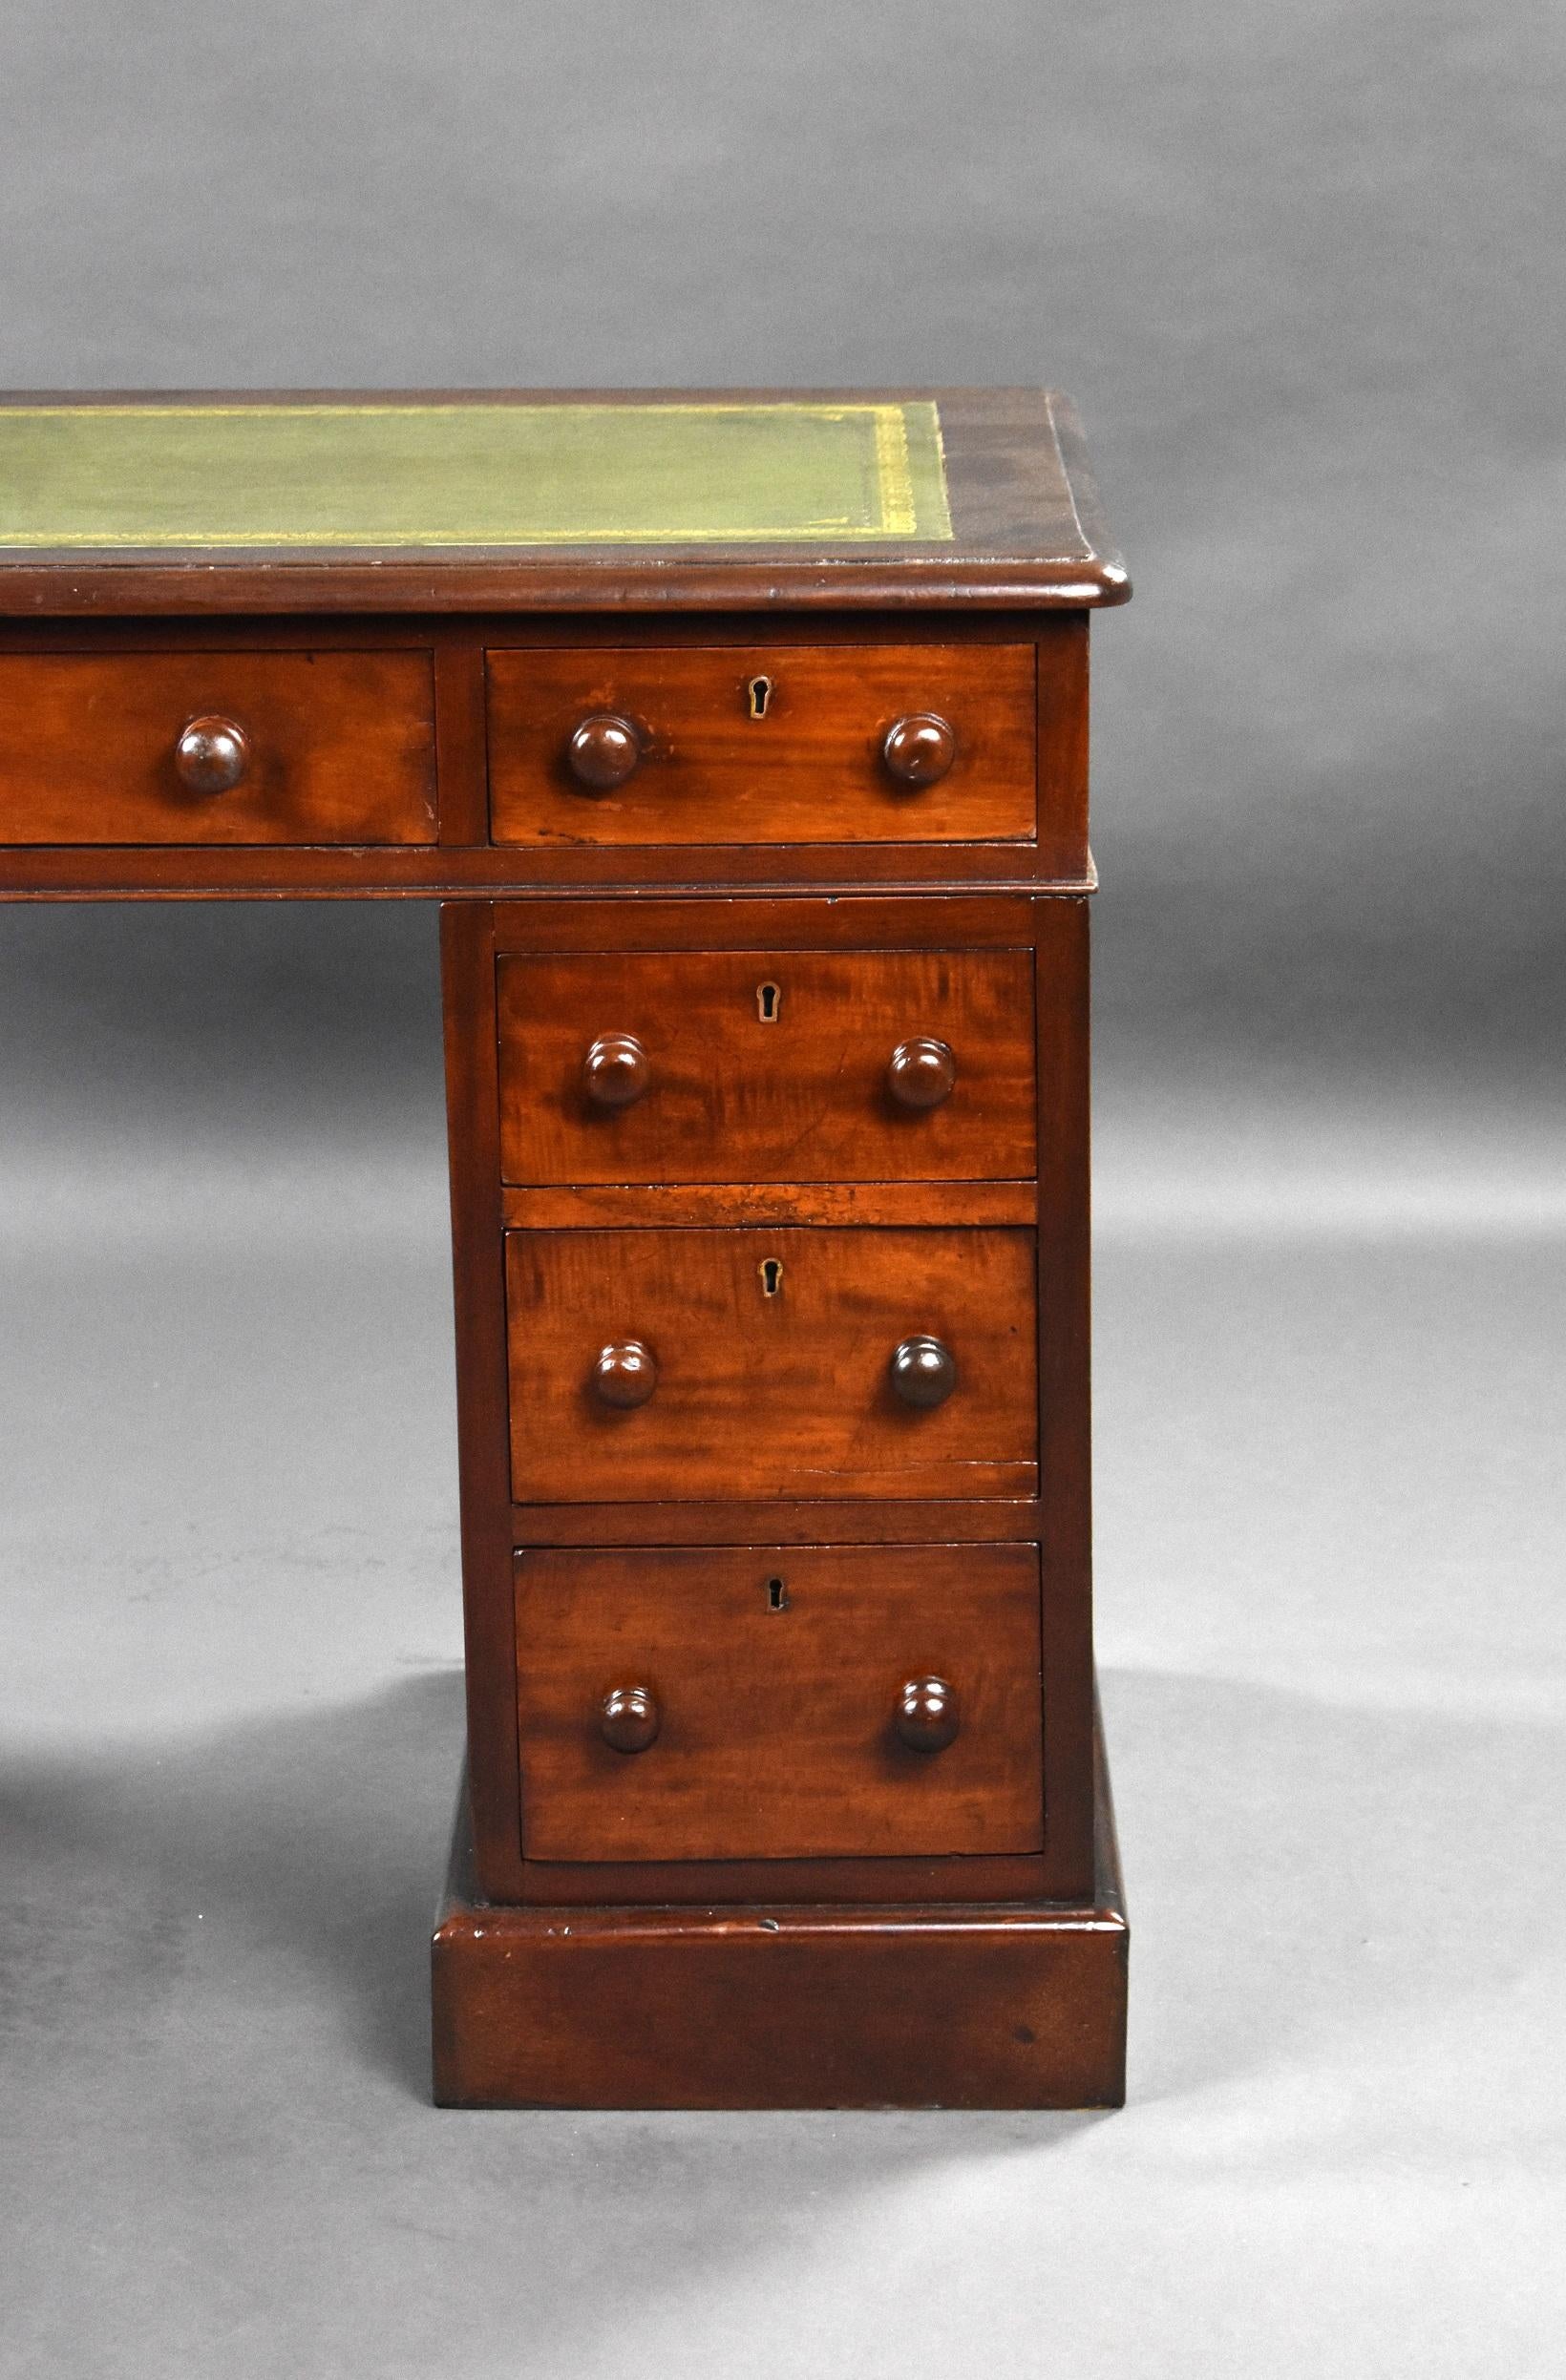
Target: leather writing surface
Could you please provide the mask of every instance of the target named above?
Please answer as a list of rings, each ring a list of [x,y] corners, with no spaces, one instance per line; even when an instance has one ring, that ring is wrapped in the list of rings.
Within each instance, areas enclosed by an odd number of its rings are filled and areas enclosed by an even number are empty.
[[[822,541],[952,541],[938,409],[930,400],[843,402],[438,403],[378,400],[174,401],[0,405],[0,547],[53,549],[494,547]]]

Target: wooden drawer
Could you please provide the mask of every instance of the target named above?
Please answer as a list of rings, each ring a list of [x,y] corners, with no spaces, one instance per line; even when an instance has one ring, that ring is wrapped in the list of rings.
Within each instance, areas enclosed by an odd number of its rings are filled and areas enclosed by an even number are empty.
[[[1028,952],[680,953],[502,958],[498,978],[502,1172],[516,1184],[863,1182],[1032,1178],[1036,1160],[1032,960]]]
[[[800,1498],[1026,1495],[1036,1491],[1037,1419],[1033,1233],[1020,1229],[514,1230],[506,1237],[512,1472],[515,1500],[546,1504],[762,1496]],[[948,1385],[938,1350],[947,1351],[956,1380],[941,1401],[911,1403],[893,1382],[893,1360],[901,1347],[905,1389],[932,1399]]]
[[[1036,832],[1034,648],[977,644],[492,650],[487,661],[492,834],[497,843],[584,846],[1026,840]],[[900,724],[933,721],[946,730],[950,747],[934,728],[906,726],[888,759],[888,739]],[[918,782],[894,773],[898,759],[921,771]]]
[[[433,842],[436,832],[432,661],[423,652],[279,651],[0,655],[0,844],[123,845],[402,845]],[[224,723],[239,735],[201,747],[185,732],[195,721]]]
[[[528,1552],[518,1560],[517,1601],[523,1841],[525,1856],[541,1861],[669,1861],[1035,1852],[1043,1844],[1040,1588],[1037,1549],[1010,1546]]]

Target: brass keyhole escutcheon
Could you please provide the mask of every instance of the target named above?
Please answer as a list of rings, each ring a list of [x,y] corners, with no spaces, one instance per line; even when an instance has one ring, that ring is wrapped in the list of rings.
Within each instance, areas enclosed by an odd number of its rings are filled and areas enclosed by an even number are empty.
[[[757,675],[749,682],[747,690],[750,719],[757,721],[765,719],[773,691],[773,683],[767,675]]]
[[[764,1295],[770,1298],[779,1295],[782,1287],[784,1267],[781,1260],[774,1257],[767,1257],[758,1266]]]
[[[768,980],[758,985],[755,994],[759,1020],[766,1024],[775,1023],[778,1020],[782,995],[781,988],[776,982]]]

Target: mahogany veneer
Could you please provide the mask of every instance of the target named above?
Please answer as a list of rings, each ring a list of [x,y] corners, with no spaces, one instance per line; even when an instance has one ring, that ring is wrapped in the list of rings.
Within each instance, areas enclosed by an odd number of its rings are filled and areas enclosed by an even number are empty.
[[[432,845],[435,837],[434,686],[429,654],[387,651],[151,652],[0,654],[0,837],[15,845]],[[190,730],[200,726],[209,746],[226,739],[228,754],[201,765]]]
[[[1036,1144],[1031,951],[602,953],[577,958],[507,957],[499,967],[501,1161],[506,1182],[520,1185],[966,1182],[1030,1177]]]
[[[1035,827],[1035,659],[1031,644],[983,647],[863,643],[489,652],[487,665],[492,826],[497,843],[748,844],[1030,838]],[[605,748],[598,757],[573,740],[596,727]]]
[[[891,1498],[1031,1493],[1037,1485],[1033,1234],[1023,1231],[805,1227],[509,1232],[507,1242],[513,1492],[518,1502],[653,1501],[676,1482],[684,1499],[759,1494]],[[633,1395],[606,1387],[597,1371],[603,1350],[642,1346],[648,1356]],[[954,1380],[948,1388],[933,1358],[924,1383],[897,1356],[919,1340],[948,1350]]]
[[[1040,1585],[1036,1548],[750,1548],[526,1552],[517,1562],[519,1720],[525,1840],[535,1861],[723,1861],[1028,1852],[1042,1848]],[[636,1695],[642,1726],[619,1733],[602,1719],[607,1698]],[[937,1680],[946,1689],[942,1714],[926,1717],[917,1690]]]
[[[1128,594],[1066,401],[1045,391],[829,391],[792,395],[23,398],[0,403],[0,897],[439,896],[442,910],[469,1719],[468,1763],[434,1964],[436,2097],[461,2105],[1111,2105],[1123,2094],[1127,1938],[1093,1701],[1089,1503],[1087,616]]]
[[[451,1871],[434,1943],[435,2097],[444,2106],[1094,2108],[1119,2106],[1124,2096],[1129,1931],[1107,1778],[1099,1761],[1092,1885],[1076,1903],[1019,1900],[968,1907],[756,1905],[679,1910],[647,1906],[529,1909],[487,1904],[478,1891],[460,1801]]]

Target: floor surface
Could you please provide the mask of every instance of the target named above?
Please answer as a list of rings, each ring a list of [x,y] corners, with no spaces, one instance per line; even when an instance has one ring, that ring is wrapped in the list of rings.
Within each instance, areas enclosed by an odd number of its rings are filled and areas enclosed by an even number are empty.
[[[1265,1090],[1208,1097],[1206,1134],[1132,1093],[1109,1097],[1100,1146],[1097,1369],[1102,1666],[1133,1930],[1131,2105],[1111,2117],[453,2115],[427,2104],[426,1948],[462,1732],[449,1322],[438,1112],[426,1088],[385,1145],[327,1129],[263,1164],[220,1136],[174,1166],[153,1113],[139,1140],[36,1126],[4,1180],[0,1601],[0,2370],[44,2378],[537,2376],[961,2373],[1175,2376],[1555,2374],[1566,2345],[1561,1515],[1562,1172],[1518,1133],[1502,1181],[1486,1133],[1408,1111],[1367,1148],[1352,1100],[1270,1117]]]

